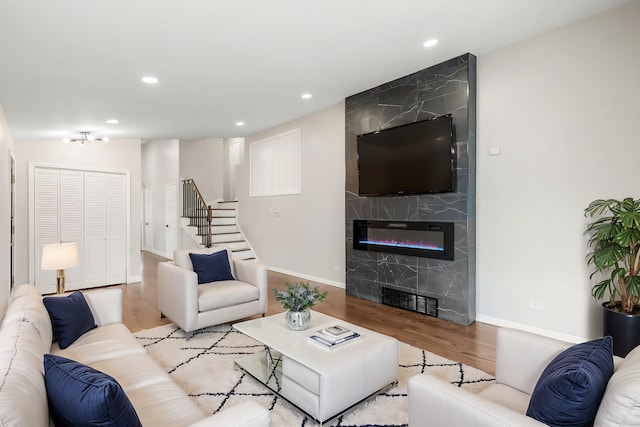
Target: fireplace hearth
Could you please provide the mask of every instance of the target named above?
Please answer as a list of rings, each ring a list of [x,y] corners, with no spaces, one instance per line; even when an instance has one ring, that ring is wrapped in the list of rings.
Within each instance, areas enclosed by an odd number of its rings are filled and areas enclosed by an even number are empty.
[[[354,220],[353,225],[354,235],[353,248],[357,250],[392,253],[447,260],[454,260],[454,224],[450,222],[425,222]]]

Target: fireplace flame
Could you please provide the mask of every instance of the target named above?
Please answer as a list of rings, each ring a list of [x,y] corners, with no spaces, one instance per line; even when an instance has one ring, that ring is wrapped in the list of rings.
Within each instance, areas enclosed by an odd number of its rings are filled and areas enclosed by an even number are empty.
[[[418,242],[408,241],[384,240],[360,240],[360,244],[365,244],[381,246],[390,246],[395,247],[416,249],[436,251],[444,251],[444,247],[438,246],[431,243]]]

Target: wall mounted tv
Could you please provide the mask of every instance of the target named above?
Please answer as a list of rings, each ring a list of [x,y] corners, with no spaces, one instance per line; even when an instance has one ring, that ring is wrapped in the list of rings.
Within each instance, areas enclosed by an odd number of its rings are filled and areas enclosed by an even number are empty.
[[[364,196],[400,195],[455,192],[455,155],[453,127],[451,114],[430,120],[420,121],[357,136],[358,171],[359,175],[359,195]]]

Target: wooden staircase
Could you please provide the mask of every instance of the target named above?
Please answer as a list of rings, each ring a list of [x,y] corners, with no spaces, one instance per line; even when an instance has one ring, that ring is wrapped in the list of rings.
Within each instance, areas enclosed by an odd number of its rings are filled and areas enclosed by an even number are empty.
[[[182,227],[194,240],[198,244],[205,247],[223,244],[231,248],[234,259],[253,260],[257,258],[237,223],[237,215],[238,201],[220,201],[210,204],[205,204],[193,180],[184,180],[183,185],[183,204]],[[210,214],[211,224],[208,223]]]

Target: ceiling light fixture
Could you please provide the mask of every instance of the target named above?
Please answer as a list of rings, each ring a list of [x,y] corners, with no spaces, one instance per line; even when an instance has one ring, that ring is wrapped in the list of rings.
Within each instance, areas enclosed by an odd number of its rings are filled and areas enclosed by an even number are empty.
[[[312,98],[312,94],[308,93],[304,93],[301,97],[303,99],[308,99]]]
[[[438,44],[438,40],[436,39],[431,39],[429,40],[428,40],[423,43],[423,47],[427,48],[432,47]]]
[[[158,78],[151,76],[146,76],[142,78],[142,80],[143,82],[149,84],[155,84],[159,82]]]
[[[242,121],[238,121],[237,123],[236,121],[236,126],[243,126],[246,124]]]
[[[109,137],[96,138],[89,132],[84,131],[79,133],[79,138],[65,138],[62,140],[66,143],[73,142],[77,142],[82,145],[88,142],[109,142]]]
[[[109,119],[105,121],[105,123],[110,124],[118,124],[119,122],[119,120],[115,119]]]

